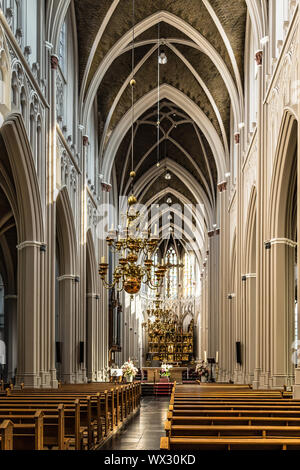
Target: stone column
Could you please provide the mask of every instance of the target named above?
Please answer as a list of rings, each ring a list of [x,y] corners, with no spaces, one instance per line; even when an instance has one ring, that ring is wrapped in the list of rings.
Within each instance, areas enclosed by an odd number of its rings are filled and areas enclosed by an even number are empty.
[[[293,265],[289,267],[289,262],[294,259],[295,242],[285,239],[275,239],[271,241],[271,307],[272,316],[271,321],[271,346],[270,350],[271,362],[271,371],[272,387],[277,388],[288,384],[290,378],[292,367],[292,348],[293,338],[292,338],[294,314],[294,294],[293,296],[294,284]]]
[[[55,305],[56,265],[56,176],[57,140],[56,125],[57,121],[56,116],[56,83],[58,63],[58,57],[50,54],[50,48],[48,54],[48,59],[50,67],[50,73],[48,70],[48,75],[49,85],[48,89],[50,108],[49,116],[47,164],[46,195],[46,236],[47,250],[45,260],[45,290],[46,294],[45,299],[45,329],[46,337],[44,337],[45,353],[45,368],[48,373],[42,380],[42,387],[48,387],[57,388],[58,384],[56,370],[56,348],[55,325]]]
[[[75,340],[76,336],[77,336],[76,331],[78,327],[77,322],[76,305],[77,301],[78,279],[75,275],[71,274],[69,275],[64,275],[58,278],[60,285],[60,297],[59,301],[60,319],[60,329],[62,341],[62,365],[61,378],[63,383],[76,383],[76,372],[78,368],[79,356],[79,350]]]
[[[18,295],[6,295],[4,299],[5,325],[5,336],[7,348],[6,353],[7,364],[6,365],[8,380],[11,380],[15,375],[15,370],[17,367],[18,345],[18,337],[17,314],[17,307]]]
[[[88,367],[87,370],[87,376],[89,381],[95,382],[97,379],[97,366],[96,362],[97,354],[97,324],[96,320],[97,304],[99,300],[99,296],[96,294],[87,294],[87,308],[88,322],[89,328],[87,333],[88,337],[88,347],[86,348],[87,360]]]
[[[76,381],[80,383],[83,383],[87,381],[87,355],[86,338],[87,336],[86,329],[86,272],[87,266],[86,261],[87,239],[87,198],[86,175],[87,154],[89,143],[89,139],[85,134],[82,138],[82,156],[80,182],[81,190],[80,199],[80,242],[79,253],[80,275],[80,288],[78,317],[78,336],[76,339],[76,343],[84,342],[84,362],[79,365]]]
[[[234,377],[233,379],[234,383],[242,383],[242,366],[236,362],[236,343],[241,342],[241,351],[243,352],[244,348],[243,335],[243,315],[244,311],[243,298],[242,272],[243,268],[243,206],[244,190],[242,174],[242,146],[244,141],[242,137],[242,130],[236,134],[237,158],[237,170],[236,193],[237,220],[236,221],[236,255],[235,278],[235,295],[232,301],[234,324],[234,340],[232,345],[233,349],[233,360],[235,365],[234,372]]]
[[[41,388],[49,388],[51,385],[51,380],[49,362],[49,334],[47,316],[45,310],[46,289],[43,288],[40,293],[39,298],[41,315],[40,318],[40,368]],[[46,255],[47,248],[46,245],[43,245],[39,248],[42,254],[41,259],[41,273],[45,273],[45,267],[47,262]],[[45,282],[45,277],[43,274],[43,282]]]
[[[108,296],[108,289],[106,289],[101,280],[100,282],[100,323],[98,343],[99,348],[98,352],[100,360],[100,372],[102,376],[102,381],[104,378],[104,371],[107,366],[108,368],[108,355],[109,341],[108,322],[109,318],[108,311],[108,305],[109,301]],[[106,232],[109,228],[102,225],[99,235],[99,253],[100,261],[102,257],[105,257],[108,263],[108,249],[106,241],[107,236]],[[103,193],[102,204],[107,205],[109,204],[109,194],[110,188],[106,185],[102,185]]]
[[[219,240],[220,230],[216,230],[213,232],[209,232],[209,250],[210,254],[208,268],[208,339],[208,351],[207,349],[208,358],[215,358],[216,351],[220,349],[218,344],[219,338],[219,297],[217,294],[219,290]]]
[[[224,274],[228,271],[229,262],[230,264],[229,255],[229,228],[228,199],[227,182],[225,181],[217,185],[220,193],[220,253],[219,276],[219,354],[219,369],[218,380],[221,382],[227,382],[228,360],[227,347],[228,343],[227,336],[228,310],[228,299],[227,299],[229,288],[229,276]]]
[[[202,286],[202,307],[201,312],[202,310],[201,319],[201,343],[200,360],[204,360],[204,351],[208,352],[208,322],[207,299],[207,273],[205,272],[201,274]]]
[[[248,360],[246,352],[247,347],[246,324],[246,310],[247,288],[246,283],[247,279],[245,275],[242,276],[242,281],[240,295],[241,293],[240,304],[240,309],[239,313],[240,319],[240,334],[239,339],[241,343],[241,357],[242,363],[239,367],[238,383],[243,384],[245,383],[245,379],[247,363]]]
[[[298,359],[297,362],[297,366],[295,370],[295,384],[293,387],[293,397],[296,399],[300,399],[300,336],[299,332],[300,320],[300,304],[299,300],[300,292],[300,263],[298,258],[297,266],[298,280],[297,278],[298,317],[298,336],[297,355]],[[297,235],[299,240],[300,228],[300,205],[299,201],[300,189],[300,144],[299,146],[300,138],[300,126],[298,121],[298,134],[297,138],[298,142],[297,151],[297,172],[298,176],[297,181]],[[297,90],[298,94],[297,98],[298,116],[300,116],[300,107],[299,88],[299,84]],[[298,30],[297,39],[300,44],[300,28],[298,24]],[[300,62],[298,59],[298,77],[300,77]],[[298,256],[299,259],[299,253]]]
[[[257,272],[256,283],[256,320],[255,324],[256,330],[255,365],[253,385],[253,389],[259,389],[260,385],[262,366],[263,327],[263,318],[265,314],[264,307],[264,295],[263,282],[265,265],[264,267],[265,250],[264,243],[265,239],[264,226],[266,219],[264,199],[265,199],[264,188],[265,173],[264,150],[263,121],[263,71],[262,67],[263,57],[261,50],[256,56],[258,68],[258,73],[257,77],[258,83],[258,113],[257,128],[258,132],[257,139],[258,143],[257,160],[257,231],[256,238],[257,242],[256,259]]]
[[[245,305],[246,309],[245,321],[246,323],[245,328],[246,332],[245,339],[245,383],[252,384],[254,378],[255,358],[255,319],[256,297],[255,293],[256,287],[256,273],[250,273],[245,275],[246,279]]]
[[[41,257],[41,243],[34,241],[24,241],[18,247],[18,330],[18,366],[16,380],[16,385],[19,386],[22,382],[26,388],[39,388],[41,383],[39,374],[40,366],[40,301],[39,301],[42,288]]]

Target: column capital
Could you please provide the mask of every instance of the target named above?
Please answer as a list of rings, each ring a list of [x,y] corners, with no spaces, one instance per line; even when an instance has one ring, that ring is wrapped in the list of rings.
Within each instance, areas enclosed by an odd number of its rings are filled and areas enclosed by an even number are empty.
[[[236,132],[234,135],[234,139],[236,144],[240,144],[240,132]]]
[[[57,278],[58,281],[60,282],[68,280],[68,281],[71,280],[78,282],[79,282],[80,279],[79,276],[70,274],[68,275],[63,275]]]
[[[53,70],[57,70],[59,63],[59,57],[57,55],[53,54],[51,56],[51,69]]]
[[[261,66],[262,65],[263,57],[263,50],[258,50],[257,52],[256,50],[255,56],[255,60],[258,66]]]
[[[294,248],[297,247],[297,242],[294,241],[290,239],[286,238],[274,238],[269,241],[269,243],[272,245],[283,244]]]
[[[102,190],[103,192],[107,192],[109,193],[111,191],[112,187],[112,185],[108,183],[102,182],[101,184]]]
[[[86,293],[86,298],[91,298],[96,300],[100,300],[100,298],[99,294],[92,293],[88,293],[87,295]]]
[[[87,147],[89,144],[89,137],[86,135],[84,135],[83,138],[83,146]]]
[[[32,247],[39,248],[45,247],[45,243],[40,242],[36,241],[25,241],[23,242],[22,242],[18,245],[16,247],[18,251],[20,251],[26,248]]]
[[[221,194],[222,192],[227,190],[227,181],[224,181],[218,184],[218,189]]]
[[[208,237],[211,238],[215,236],[216,235],[220,235],[220,229],[214,229],[216,230],[212,230],[208,232]]]
[[[244,283],[247,279],[256,278],[256,273],[250,273],[242,275],[242,281],[244,281]]]
[[[48,41],[44,41],[45,47],[49,50],[51,51],[53,48],[53,44]]]

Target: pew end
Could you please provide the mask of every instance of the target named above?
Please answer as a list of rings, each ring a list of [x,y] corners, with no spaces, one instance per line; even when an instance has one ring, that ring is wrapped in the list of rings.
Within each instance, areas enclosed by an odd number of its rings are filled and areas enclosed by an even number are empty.
[[[170,450],[169,439],[168,437],[162,437],[160,443],[160,449],[163,450]]]
[[[10,420],[6,420],[1,423],[0,428],[0,433],[1,439],[0,446],[1,450],[13,450],[13,424]]]
[[[171,434],[171,421],[167,421],[169,420],[165,421],[164,425],[166,434],[169,438]]]

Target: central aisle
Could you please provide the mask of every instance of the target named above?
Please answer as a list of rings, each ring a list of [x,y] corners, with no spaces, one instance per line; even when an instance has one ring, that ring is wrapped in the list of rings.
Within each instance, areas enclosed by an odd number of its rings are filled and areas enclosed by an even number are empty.
[[[164,427],[164,423],[166,420],[170,401],[170,397],[162,398],[146,397],[142,399],[140,410],[136,416],[131,420],[129,424],[112,437],[100,450],[160,450],[160,438],[165,435]]]

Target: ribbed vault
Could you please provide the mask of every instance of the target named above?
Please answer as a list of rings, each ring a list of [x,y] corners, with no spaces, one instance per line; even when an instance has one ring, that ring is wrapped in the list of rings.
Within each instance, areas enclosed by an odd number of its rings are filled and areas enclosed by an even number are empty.
[[[245,36],[247,13],[247,4],[245,0],[228,1],[220,0],[135,0],[134,30],[135,34],[134,74],[137,84],[135,88],[134,156],[133,161],[136,174],[134,189],[141,203],[148,205],[150,201],[159,204],[171,200],[176,204],[203,205],[203,220],[198,222],[202,232],[209,230],[216,221],[218,210],[217,184],[224,180],[231,164],[229,156],[233,136],[242,120]],[[78,31],[81,97],[83,108],[82,123],[86,124],[92,105],[96,101],[98,109],[99,157],[105,181],[111,182],[113,170],[119,195],[127,195],[131,188],[129,174],[131,167],[131,124],[132,108],[130,80],[132,76],[132,29],[133,25],[132,0],[108,1],[74,0]],[[160,67],[160,123],[159,137],[157,132],[158,74],[158,47],[166,53],[168,60],[167,64]],[[192,238],[194,234],[185,228],[184,237]],[[166,179],[167,172],[171,178]]]

